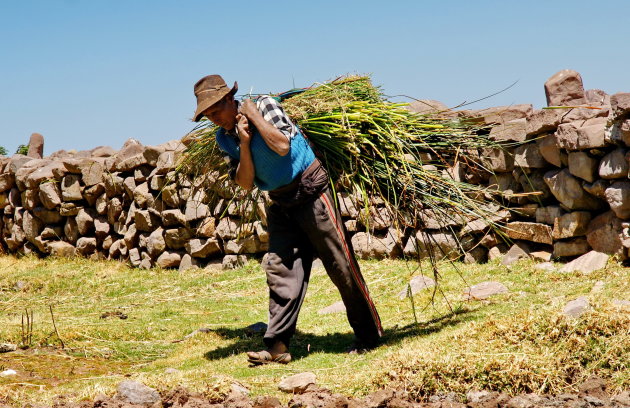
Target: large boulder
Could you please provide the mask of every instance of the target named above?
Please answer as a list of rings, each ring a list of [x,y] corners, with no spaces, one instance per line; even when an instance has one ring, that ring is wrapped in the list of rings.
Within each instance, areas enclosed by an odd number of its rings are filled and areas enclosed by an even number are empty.
[[[626,149],[622,148],[618,148],[609,153],[602,158],[599,167],[599,176],[604,179],[628,178],[628,164],[626,160]]]
[[[625,220],[630,219],[630,181],[618,181],[611,184],[605,191],[606,200],[609,204],[611,209],[618,218]]]
[[[630,93],[617,93],[612,95],[610,99],[611,105],[612,115],[614,119],[625,119],[630,113]]]
[[[580,178],[590,183],[594,181],[597,169],[599,163],[597,159],[590,156],[585,152],[577,151],[568,153],[568,165],[569,171],[572,175]]]
[[[552,230],[549,225],[537,223],[515,221],[517,222],[511,222],[507,224],[505,230],[507,234],[511,239],[522,240],[546,244],[552,244]]]
[[[556,140],[559,147],[568,150],[580,150],[600,148],[608,144],[606,136],[606,118],[596,118],[583,122],[573,122],[560,125],[556,133]]]
[[[556,106],[577,105],[586,104],[586,99],[582,79],[579,73],[573,70],[566,69],[558,72],[551,76],[545,83],[545,92],[548,106]]]
[[[587,229],[587,240],[592,249],[596,251],[612,255],[624,255],[622,220],[616,217],[614,211],[609,211],[592,219]]]
[[[586,192],[582,187],[580,182],[574,177],[570,173],[568,169],[561,170],[553,170],[544,174],[544,182],[548,185],[551,192],[561,204],[570,209],[575,210],[595,210],[601,208],[601,203],[597,199]]]
[[[37,133],[33,133],[30,138],[28,146],[28,151],[27,156],[35,159],[39,159],[43,158],[44,146],[44,138],[41,134]]]
[[[555,218],[553,232],[553,239],[563,239],[586,235],[588,227],[591,220],[591,216],[590,212],[582,211],[576,211],[574,212],[568,213],[557,218]]]

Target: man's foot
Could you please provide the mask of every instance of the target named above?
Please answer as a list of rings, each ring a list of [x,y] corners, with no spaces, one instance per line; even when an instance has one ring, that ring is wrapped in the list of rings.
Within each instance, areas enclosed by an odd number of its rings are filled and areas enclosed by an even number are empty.
[[[367,352],[377,347],[379,342],[378,340],[369,340],[355,339],[353,342],[345,351],[349,354],[362,354]]]
[[[261,365],[271,363],[288,364],[291,360],[291,356],[289,352],[279,353],[274,353],[267,350],[263,350],[258,352],[247,352],[248,362],[253,365]]]

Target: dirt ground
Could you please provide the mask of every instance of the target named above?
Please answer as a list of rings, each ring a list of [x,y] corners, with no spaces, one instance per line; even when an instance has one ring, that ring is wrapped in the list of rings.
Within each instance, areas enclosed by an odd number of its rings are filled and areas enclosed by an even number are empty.
[[[469,392],[465,398],[458,398],[455,394],[434,396],[423,402],[413,401],[407,398],[403,390],[383,389],[359,399],[332,393],[328,390],[312,386],[305,393],[293,395],[286,405],[274,397],[259,397],[251,398],[243,393],[233,392],[222,400],[211,400],[198,393],[191,392],[184,388],[177,388],[161,395],[159,401],[150,406],[154,408],[160,407],[167,408],[273,408],[280,407],[299,408],[412,408],[523,408],[546,407],[571,408],[609,407],[630,408],[630,389],[615,395],[608,394],[605,381],[596,377],[588,380],[579,387],[579,392],[552,396],[548,395],[526,394],[511,396],[499,392],[476,391]],[[61,395],[53,404],[51,408],[138,408],[147,406],[131,404],[120,399],[116,396],[110,397],[102,395],[91,401],[73,402]],[[2,403],[2,397],[0,397],[0,408],[14,408]],[[44,406],[29,406],[29,408],[44,408]]]

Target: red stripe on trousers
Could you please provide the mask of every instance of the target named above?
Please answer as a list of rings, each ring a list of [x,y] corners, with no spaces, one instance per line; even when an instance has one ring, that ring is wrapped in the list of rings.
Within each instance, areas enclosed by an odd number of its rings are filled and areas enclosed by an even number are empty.
[[[367,301],[373,318],[376,323],[379,335],[383,336],[383,331],[378,313],[376,310],[367,290],[359,276],[359,272],[357,271],[355,263],[351,261],[354,254],[350,254],[345,237],[343,233],[330,203],[325,193],[322,193],[321,196],[325,205],[326,206],[343,245],[344,252],[356,282],[361,290],[362,293]]]

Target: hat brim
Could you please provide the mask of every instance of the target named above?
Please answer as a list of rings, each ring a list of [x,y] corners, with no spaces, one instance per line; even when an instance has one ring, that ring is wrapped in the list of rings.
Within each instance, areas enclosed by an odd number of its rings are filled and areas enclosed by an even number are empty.
[[[203,116],[203,112],[218,102],[222,99],[227,95],[234,95],[238,90],[238,84],[235,80],[234,86],[231,89],[224,92],[217,92],[212,98],[206,99],[198,103],[198,105],[195,113],[193,119],[194,122],[199,122]]]

